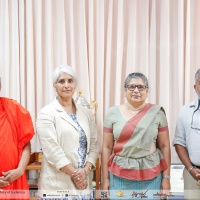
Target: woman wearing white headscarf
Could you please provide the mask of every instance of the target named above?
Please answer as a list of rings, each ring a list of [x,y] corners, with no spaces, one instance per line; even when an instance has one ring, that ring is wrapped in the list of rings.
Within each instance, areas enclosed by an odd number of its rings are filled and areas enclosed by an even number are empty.
[[[52,103],[44,107],[39,113],[37,121],[37,131],[43,152],[42,168],[39,183],[39,189],[38,194],[40,199],[44,198],[44,196],[58,198],[59,190],[62,190],[68,199],[92,199],[92,180],[93,176],[91,170],[95,168],[95,165],[98,155],[97,132],[94,118],[90,110],[80,105],[76,105],[72,97],[74,93],[77,83],[76,72],[69,66],[65,65],[61,65],[54,70],[53,75],[53,85],[57,93],[57,96]],[[65,199],[64,197],[59,199]]]

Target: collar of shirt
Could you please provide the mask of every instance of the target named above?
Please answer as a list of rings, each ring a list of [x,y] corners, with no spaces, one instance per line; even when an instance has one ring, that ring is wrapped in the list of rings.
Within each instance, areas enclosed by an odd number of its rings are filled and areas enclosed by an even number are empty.
[[[189,103],[189,107],[195,108],[193,109],[196,110],[197,108],[200,109],[200,107],[198,108],[200,101],[198,97],[195,99],[195,100]]]
[[[53,103],[56,108],[58,111],[62,111],[65,112],[63,108],[59,102],[58,99],[58,97],[55,97]],[[72,103],[75,105],[76,109],[76,114],[78,110],[78,108],[73,98],[72,99]]]

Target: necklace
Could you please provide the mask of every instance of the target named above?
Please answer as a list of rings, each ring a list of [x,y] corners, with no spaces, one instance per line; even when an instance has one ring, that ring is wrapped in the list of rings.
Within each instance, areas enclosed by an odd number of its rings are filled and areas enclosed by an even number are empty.
[[[146,105],[146,103],[143,104],[140,106],[136,108],[134,108],[131,104],[127,103],[127,107],[130,113],[131,113],[131,115],[136,115]],[[131,111],[133,111],[131,112]],[[134,112],[132,113],[132,112]]]

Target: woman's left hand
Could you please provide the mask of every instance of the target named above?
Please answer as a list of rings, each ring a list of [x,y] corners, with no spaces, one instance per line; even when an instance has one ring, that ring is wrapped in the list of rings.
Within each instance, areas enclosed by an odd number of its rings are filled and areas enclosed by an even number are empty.
[[[76,182],[77,180],[81,180],[80,181],[84,179],[86,179],[87,173],[86,175],[86,171],[82,168],[78,168],[80,169],[76,169],[71,176],[75,181]]]
[[[170,180],[166,178],[163,178],[161,184],[161,194],[162,194],[161,198],[164,198],[169,194],[170,190]]]

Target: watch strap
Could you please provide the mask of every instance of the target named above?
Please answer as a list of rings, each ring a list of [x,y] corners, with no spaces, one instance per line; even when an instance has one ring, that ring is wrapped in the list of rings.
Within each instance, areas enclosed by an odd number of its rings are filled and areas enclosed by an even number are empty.
[[[170,180],[170,175],[163,175],[163,178],[166,178]]]

